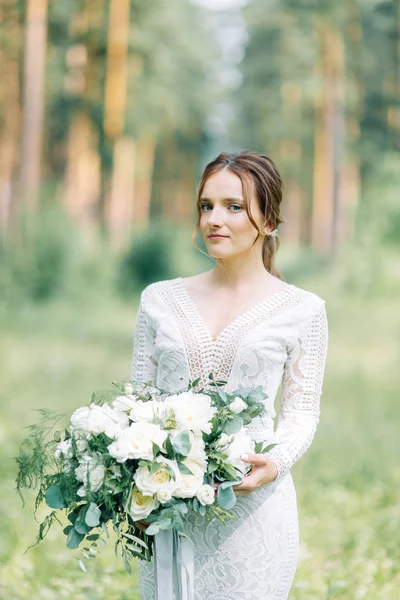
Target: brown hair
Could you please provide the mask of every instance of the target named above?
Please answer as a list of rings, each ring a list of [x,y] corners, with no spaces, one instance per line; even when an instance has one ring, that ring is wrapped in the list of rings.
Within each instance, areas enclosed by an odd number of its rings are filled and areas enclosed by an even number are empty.
[[[241,179],[244,201],[244,206],[250,221],[258,233],[253,245],[258,241],[261,232],[251,214],[249,206],[252,193],[254,193],[258,201],[260,209],[264,216],[266,224],[274,229],[285,220],[280,214],[280,206],[282,199],[282,179],[273,161],[266,155],[250,151],[243,151],[239,154],[227,153],[222,153],[205,167],[200,181],[197,187],[197,201],[198,219],[192,238],[193,244],[199,230],[200,218],[200,199],[207,179],[212,175],[226,168],[236,174]],[[283,277],[275,266],[275,256],[280,244],[279,237],[270,236],[266,235],[263,243],[262,256],[265,269],[275,276],[284,281]]]

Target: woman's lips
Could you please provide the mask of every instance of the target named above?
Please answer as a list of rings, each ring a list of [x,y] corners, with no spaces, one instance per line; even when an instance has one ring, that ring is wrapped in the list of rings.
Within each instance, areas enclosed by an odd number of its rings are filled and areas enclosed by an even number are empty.
[[[214,235],[209,235],[208,237],[211,239],[221,239],[221,238],[223,239],[229,236],[216,235],[216,234]]]

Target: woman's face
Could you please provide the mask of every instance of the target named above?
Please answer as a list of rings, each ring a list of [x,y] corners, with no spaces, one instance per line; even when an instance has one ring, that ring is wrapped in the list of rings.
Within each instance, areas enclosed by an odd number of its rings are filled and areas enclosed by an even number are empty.
[[[253,244],[258,233],[250,221],[245,209],[241,181],[237,175],[228,170],[222,170],[210,176],[205,183],[200,200],[200,228],[208,253],[215,258],[229,258],[254,250]],[[263,229],[264,221],[257,199],[252,195],[249,208],[253,218],[261,231]],[[257,243],[262,245],[263,239],[261,235]],[[209,237],[216,233],[219,237]]]

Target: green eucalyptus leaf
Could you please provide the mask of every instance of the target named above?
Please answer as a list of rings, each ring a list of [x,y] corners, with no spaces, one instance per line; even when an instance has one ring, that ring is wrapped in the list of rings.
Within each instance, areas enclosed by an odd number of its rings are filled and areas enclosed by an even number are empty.
[[[173,520],[170,518],[163,518],[158,521],[159,529],[163,530],[167,530],[170,529],[172,524],[173,524]]]
[[[159,462],[155,461],[156,462],[151,463],[150,468],[150,473],[153,474],[158,471],[161,467],[161,464]]]
[[[208,474],[210,474],[214,472],[218,467],[219,466],[217,461],[211,459],[208,463],[207,475]]]
[[[78,561],[78,562],[81,569],[85,572],[87,571],[86,567],[84,563],[80,558]]]
[[[188,512],[188,507],[185,502],[183,502],[181,501],[175,505],[176,512],[183,516],[187,514]]]
[[[74,523],[74,529],[75,529],[77,533],[84,535],[88,533],[89,532],[91,528],[86,524],[85,519],[85,515],[87,508],[88,505],[85,505],[81,510],[77,518]]]
[[[182,431],[173,438],[172,443],[173,448],[176,453],[186,456],[189,454],[191,447],[190,436],[187,430]]]
[[[71,525],[66,526],[63,530],[63,533],[66,535],[68,535],[71,530],[72,528],[73,530],[73,526]]]
[[[238,415],[234,415],[230,421],[226,424],[224,430],[226,434],[230,435],[239,432],[243,425],[243,419]]]
[[[69,533],[66,542],[67,547],[70,549],[75,549],[79,547],[80,542],[84,539],[85,535],[79,533],[73,528]]]
[[[151,525],[147,527],[146,532],[147,535],[156,535],[159,531],[160,528],[158,524],[156,523],[152,523]]]
[[[192,471],[184,464],[183,463],[178,461],[177,463],[179,468],[180,472],[185,473],[183,474],[193,475]]]
[[[221,484],[218,488],[217,498],[217,502],[221,508],[225,509],[229,509],[233,508],[236,503],[236,497],[234,492],[231,486],[223,488]]]
[[[238,479],[231,481],[224,481],[220,484],[219,488],[225,489],[226,488],[238,485],[243,482],[243,477],[242,479]]]
[[[45,494],[45,500],[48,506],[55,509],[68,507],[66,503],[63,496],[60,483],[58,483],[49,487]]]
[[[92,528],[97,526],[100,524],[101,512],[101,511],[95,503],[91,502],[87,510],[85,517],[85,521],[88,526]]]
[[[79,514],[79,509],[77,512],[76,510],[68,514],[68,519],[73,525],[77,519]]]
[[[244,426],[245,425],[247,425],[251,423],[253,419],[252,417],[246,409],[245,411],[244,411],[240,413],[240,417],[242,418]]]

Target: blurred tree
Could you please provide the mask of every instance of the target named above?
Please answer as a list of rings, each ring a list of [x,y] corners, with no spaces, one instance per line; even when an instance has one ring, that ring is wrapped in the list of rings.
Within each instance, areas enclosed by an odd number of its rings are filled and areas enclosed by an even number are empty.
[[[382,153],[392,152],[398,145],[400,59],[399,54],[399,0],[352,1],[335,3],[330,0],[320,3],[313,0],[284,0],[278,4],[272,0],[253,0],[242,10],[248,29],[248,40],[241,68],[242,82],[235,95],[236,113],[232,136],[238,146],[255,148],[271,154],[283,172],[286,188],[284,207],[288,220],[282,232],[294,242],[299,240],[329,255],[353,230],[352,222],[361,206],[368,196],[365,192],[369,180],[378,176],[377,162]]]
[[[20,193],[24,203],[35,204],[41,179],[42,147],[45,90],[45,69],[47,38],[47,22],[48,0],[27,0],[26,13],[23,82],[23,116],[20,181],[21,185]]]
[[[3,0],[0,4],[0,78],[1,82],[0,89],[0,235],[6,237],[11,219],[16,220],[17,214],[17,206],[12,204],[14,177],[19,164],[19,143],[21,112],[20,101],[20,70],[23,44],[22,5],[14,0]]]

